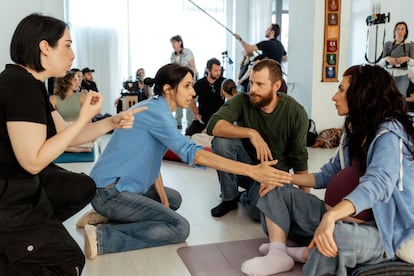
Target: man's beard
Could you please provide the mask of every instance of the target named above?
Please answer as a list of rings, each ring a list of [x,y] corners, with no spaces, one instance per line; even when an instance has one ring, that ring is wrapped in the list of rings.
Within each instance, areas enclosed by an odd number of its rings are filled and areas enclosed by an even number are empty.
[[[256,108],[261,108],[266,106],[270,104],[276,95],[274,92],[270,91],[269,92],[267,95],[263,96],[252,96],[252,93],[250,93],[249,100],[250,98],[250,103]]]
[[[220,77],[219,76],[211,75],[210,74],[211,79],[216,80]]]

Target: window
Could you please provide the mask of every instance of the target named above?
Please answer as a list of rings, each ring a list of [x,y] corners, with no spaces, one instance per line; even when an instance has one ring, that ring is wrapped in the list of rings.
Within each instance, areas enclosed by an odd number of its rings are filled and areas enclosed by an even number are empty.
[[[136,70],[141,67],[145,68],[147,77],[153,77],[158,69],[163,65],[170,62],[170,56],[173,50],[170,41],[171,37],[178,34],[182,36],[184,43],[184,47],[191,49],[194,55],[198,74],[202,76],[208,59],[215,57],[220,60],[221,54],[226,48],[226,30],[216,23],[188,0],[154,0],[150,1],[134,0],[120,0],[115,3],[99,0],[66,0],[66,21],[69,23],[73,42],[73,47],[76,57],[73,66],[82,68],[87,66],[96,70],[94,75],[100,90],[111,94],[111,98],[106,100],[104,110],[113,110],[112,101],[118,96],[122,86],[122,82],[131,76],[135,77]],[[226,0],[194,0],[197,5],[221,22],[225,22]]]
[[[274,23],[279,24],[279,25],[281,29],[281,33],[279,38],[285,48],[286,51],[288,51],[288,47],[289,25],[289,0],[273,0],[272,15],[272,23]],[[287,74],[287,66],[283,66],[282,71]]]

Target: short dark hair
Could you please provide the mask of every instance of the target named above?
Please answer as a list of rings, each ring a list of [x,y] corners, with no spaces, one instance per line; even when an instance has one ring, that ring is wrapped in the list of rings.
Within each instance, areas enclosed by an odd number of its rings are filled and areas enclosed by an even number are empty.
[[[255,72],[263,70],[265,68],[267,68],[269,72],[269,79],[273,82],[279,81],[282,80],[282,71],[280,65],[277,61],[270,59],[263,59],[257,63],[252,67],[252,71]]]
[[[216,58],[212,58],[207,61],[207,66],[206,64],[207,69],[211,70],[213,65],[214,64],[219,66],[221,65],[220,61]]]
[[[17,64],[29,67],[37,72],[41,72],[45,70],[41,63],[39,43],[43,40],[47,41],[52,48],[56,47],[59,39],[63,37],[64,31],[68,27],[66,23],[58,19],[51,17],[42,15],[38,13],[34,13],[21,20],[13,34],[10,46],[10,55],[12,60]]]
[[[253,62],[262,60],[267,58],[269,57],[265,54],[259,54],[261,55],[257,55],[253,60]]]
[[[280,26],[277,24],[272,24],[271,27],[272,27],[272,31],[274,31],[274,38],[277,38],[280,34]]]
[[[177,63],[169,63],[160,68],[157,72],[154,78],[146,78],[146,81],[143,82],[147,84],[151,87],[154,85],[154,94],[161,96],[163,93],[163,86],[166,84],[170,85],[173,89],[177,88],[179,83],[183,80],[187,73],[190,73],[193,78],[194,74],[191,68],[187,66],[183,66]]]

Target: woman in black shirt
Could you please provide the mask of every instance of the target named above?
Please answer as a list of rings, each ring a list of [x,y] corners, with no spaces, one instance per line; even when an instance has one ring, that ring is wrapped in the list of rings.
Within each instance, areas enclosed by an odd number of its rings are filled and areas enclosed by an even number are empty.
[[[92,124],[88,122],[100,111],[103,100],[101,95],[94,92],[88,93],[77,119],[69,127],[62,118],[50,105],[44,83],[49,77],[63,77],[72,64],[74,56],[71,46],[72,41],[66,24],[58,19],[38,14],[32,14],[23,19],[18,25],[13,35],[10,48],[11,58],[15,64],[7,64],[0,77],[0,275],[80,275],[84,264],[84,257],[78,245],[67,232],[62,222],[86,206],[95,194],[95,185],[92,179],[85,175],[67,171],[51,163],[68,147],[91,141],[115,128],[130,128],[133,124],[135,113],[141,110],[124,112]]]

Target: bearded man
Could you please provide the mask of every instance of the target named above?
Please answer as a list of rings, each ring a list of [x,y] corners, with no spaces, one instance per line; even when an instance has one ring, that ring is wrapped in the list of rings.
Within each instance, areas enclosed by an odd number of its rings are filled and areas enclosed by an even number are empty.
[[[293,170],[295,174],[307,173],[308,166],[307,162],[308,156],[306,145],[306,138],[308,126],[308,117],[304,107],[287,94],[278,92],[282,84],[282,71],[278,62],[270,59],[264,59],[253,66],[250,78],[250,93],[240,93],[225,103],[210,119],[207,126],[207,133],[214,136],[212,143],[213,152],[222,156],[245,163],[254,164],[271,160],[278,160],[276,168],[286,171]],[[220,184],[222,202],[210,211],[213,217],[220,217],[237,208],[239,199],[244,206],[248,214],[253,220],[260,221],[260,213],[256,206],[261,190],[260,184],[254,180],[223,172],[217,171]],[[239,186],[245,189],[245,193],[239,193]]]

